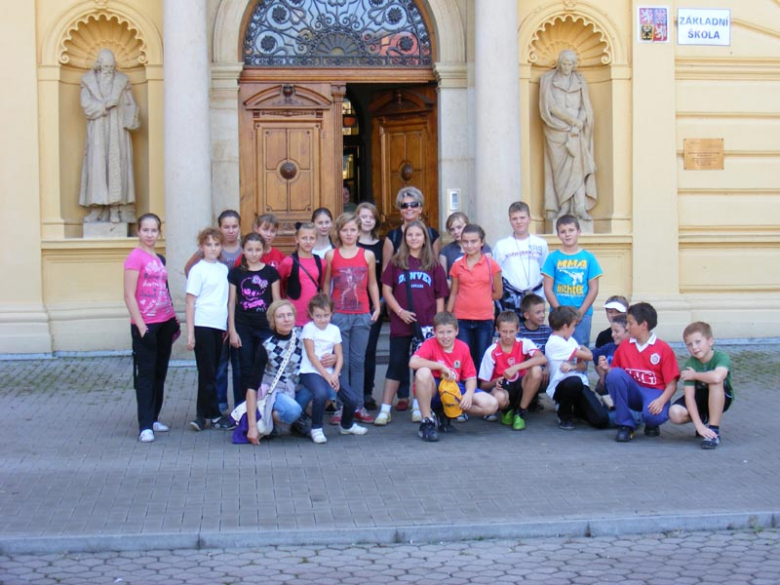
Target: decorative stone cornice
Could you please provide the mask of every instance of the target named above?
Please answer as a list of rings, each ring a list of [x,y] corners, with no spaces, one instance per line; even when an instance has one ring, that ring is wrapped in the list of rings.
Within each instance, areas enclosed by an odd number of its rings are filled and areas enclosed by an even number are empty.
[[[434,71],[438,84],[440,88],[457,89],[467,88],[468,82],[468,66],[464,63],[450,63],[438,62],[434,64]]]

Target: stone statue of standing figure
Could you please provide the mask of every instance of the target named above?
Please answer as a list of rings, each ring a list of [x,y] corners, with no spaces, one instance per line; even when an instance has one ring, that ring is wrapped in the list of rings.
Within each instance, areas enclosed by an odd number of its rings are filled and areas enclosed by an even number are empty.
[[[109,221],[114,223],[135,221],[135,192],[133,172],[133,153],[130,132],[140,127],[138,106],[134,100],[129,79],[125,74],[117,72],[114,54],[107,48],[99,52],[95,66],[81,78],[80,102],[87,120],[87,136],[82,171],[79,205],[90,208],[90,212],[84,219],[84,223]]]
[[[573,50],[564,50],[559,55],[556,69],[543,74],[540,81],[540,113],[544,123],[545,143],[544,159],[545,173],[545,213],[554,226],[556,219],[566,213],[579,219],[583,232],[593,232],[592,217],[587,213],[596,203],[597,198],[593,141],[594,117],[587,84],[583,76],[576,71],[577,57]]]

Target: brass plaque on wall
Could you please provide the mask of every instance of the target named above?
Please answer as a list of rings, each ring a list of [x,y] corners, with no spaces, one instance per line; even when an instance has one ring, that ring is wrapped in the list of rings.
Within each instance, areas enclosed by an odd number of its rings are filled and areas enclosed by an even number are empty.
[[[684,139],[684,147],[683,154],[685,170],[724,170],[724,139],[720,138],[716,139],[706,139],[698,138],[696,139]]]

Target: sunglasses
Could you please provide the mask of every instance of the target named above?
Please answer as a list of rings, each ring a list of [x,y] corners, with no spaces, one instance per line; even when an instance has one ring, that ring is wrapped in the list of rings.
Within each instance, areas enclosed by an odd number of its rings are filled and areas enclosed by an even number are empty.
[[[401,209],[418,208],[422,206],[423,205],[419,202],[404,202],[406,203],[401,203],[400,207]]]

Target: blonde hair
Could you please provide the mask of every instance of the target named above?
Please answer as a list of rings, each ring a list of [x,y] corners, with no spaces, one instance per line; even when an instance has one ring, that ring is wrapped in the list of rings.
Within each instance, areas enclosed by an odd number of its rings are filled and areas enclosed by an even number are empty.
[[[354,213],[348,212],[340,215],[335,221],[331,230],[331,237],[336,247],[340,247],[343,246],[339,232],[349,223],[354,222],[360,231],[361,225],[360,218]]]
[[[377,231],[379,227],[380,221],[380,216],[378,211],[376,207],[373,203],[368,202],[364,202],[359,204],[356,208],[354,213],[359,217],[361,210],[367,210],[371,212],[374,218],[375,222],[374,228],[371,230],[370,234],[373,239],[378,237]]]
[[[422,231],[424,238],[424,243],[419,258],[422,270],[427,271],[432,271],[438,263],[438,261],[433,252],[429,230],[421,220],[413,220],[405,228],[399,249],[393,257],[392,260],[393,265],[404,270],[409,270],[409,262],[410,250],[406,241],[406,236],[410,228],[416,228]]]
[[[266,314],[269,325],[272,330],[276,330],[275,314],[278,309],[284,306],[289,306],[292,310],[294,317],[296,314],[296,310],[294,305],[289,300],[285,299],[281,299],[273,302],[271,304],[268,308]]]

